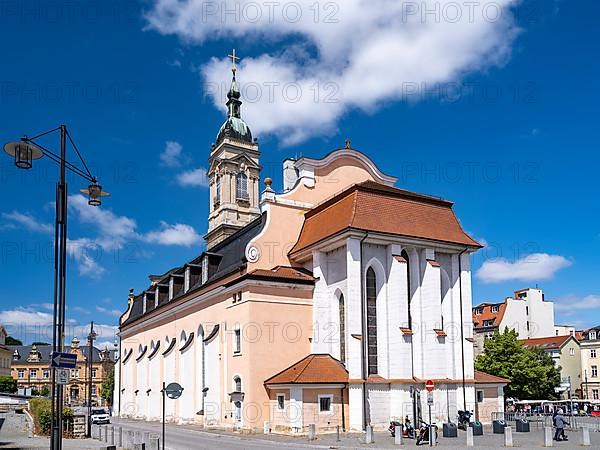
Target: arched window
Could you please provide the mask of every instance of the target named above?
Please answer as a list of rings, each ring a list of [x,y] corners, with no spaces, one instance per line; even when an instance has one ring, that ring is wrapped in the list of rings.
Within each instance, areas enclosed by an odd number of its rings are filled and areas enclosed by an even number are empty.
[[[411,280],[410,282],[411,274],[411,268],[408,254],[404,249],[401,253],[401,256],[405,259],[406,263],[407,277],[407,306],[408,328],[412,330],[412,325],[411,302]]]
[[[242,392],[242,382],[240,377],[239,376],[235,376],[233,382],[234,380],[234,392]]]
[[[367,335],[368,371],[368,375],[377,374],[378,370],[377,345],[377,313],[376,309],[377,291],[376,277],[375,272],[372,267],[369,267],[366,274],[366,286],[367,320]]]
[[[340,349],[340,360],[344,365],[346,361],[346,353],[345,320],[345,303],[343,294],[340,294],[338,299],[339,307],[339,315]]]
[[[219,203],[221,198],[221,183],[220,176],[218,175],[216,175],[215,182],[215,203]]]
[[[239,172],[236,177],[236,195],[237,199],[241,199],[246,200],[249,198],[248,191],[248,179],[246,174],[242,172]]]

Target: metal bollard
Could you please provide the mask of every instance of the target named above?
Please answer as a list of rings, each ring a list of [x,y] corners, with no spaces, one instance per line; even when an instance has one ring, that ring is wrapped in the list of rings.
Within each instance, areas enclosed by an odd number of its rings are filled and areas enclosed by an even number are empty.
[[[402,427],[398,426],[395,430],[395,434],[394,441],[395,445],[401,445],[403,444]]]
[[[544,441],[543,446],[546,447],[553,447],[553,440],[552,431],[553,431],[552,427],[544,427]]]
[[[504,435],[505,447],[513,447],[513,442],[512,429],[510,426],[506,426],[504,430]]]
[[[109,429],[109,434],[108,443],[111,445],[115,445],[114,427],[114,426],[111,425]]]
[[[429,428],[429,442],[430,446],[436,446],[437,444],[437,437],[436,426],[434,425],[430,425]]]
[[[314,424],[309,424],[309,427],[308,440],[315,440],[316,438],[316,425]]]
[[[474,441],[473,428],[469,426],[466,431],[467,431],[466,437],[467,435],[467,441],[466,446],[469,447],[473,447],[474,445]]]
[[[589,428],[585,427],[583,427],[582,430],[582,440],[581,442],[582,446],[589,446],[591,445]]]
[[[159,450],[159,437],[157,436],[151,436],[150,438],[149,447],[148,445],[149,450]]]
[[[373,431],[371,426],[370,425],[366,427],[366,436],[365,443],[368,444],[374,443]]]

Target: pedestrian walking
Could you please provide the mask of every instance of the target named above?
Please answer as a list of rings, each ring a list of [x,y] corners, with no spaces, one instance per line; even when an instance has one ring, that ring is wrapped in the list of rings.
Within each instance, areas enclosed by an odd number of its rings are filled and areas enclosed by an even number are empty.
[[[568,439],[564,431],[565,424],[571,426],[566,420],[562,409],[558,409],[558,410],[554,418],[554,424],[556,428],[554,439],[556,441],[567,441]]]

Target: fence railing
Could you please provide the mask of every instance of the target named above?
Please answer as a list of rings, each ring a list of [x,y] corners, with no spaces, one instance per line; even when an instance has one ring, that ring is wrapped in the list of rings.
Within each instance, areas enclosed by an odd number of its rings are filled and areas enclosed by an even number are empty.
[[[511,412],[493,412],[491,416],[492,420],[504,420],[509,426],[514,426],[517,419],[525,419],[529,421],[531,425],[537,428],[542,428],[548,426],[553,426],[553,419],[551,413],[545,413],[541,414],[537,413]],[[600,417],[590,416],[566,416],[567,421],[570,425],[568,428],[572,429],[587,428],[591,431],[600,432]]]

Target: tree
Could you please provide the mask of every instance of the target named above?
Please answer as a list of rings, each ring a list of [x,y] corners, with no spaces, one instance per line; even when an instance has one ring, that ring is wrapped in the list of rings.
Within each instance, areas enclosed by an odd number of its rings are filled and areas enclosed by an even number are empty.
[[[112,405],[113,401],[114,383],[114,365],[109,369],[107,377],[102,384],[101,389],[101,396],[106,400],[109,405]]]
[[[5,393],[16,393],[18,389],[17,388],[17,381],[10,376],[0,376],[0,392]]]
[[[496,331],[491,339],[487,339],[484,344],[484,352],[477,357],[475,363],[475,368],[490,374],[510,379],[510,383],[505,389],[506,396],[522,400],[535,399],[539,400],[556,398],[555,388],[559,386],[561,381],[560,368],[555,367],[553,359],[542,349],[537,347],[527,348],[519,341],[517,331],[506,328],[502,334]]]
[[[5,340],[5,344],[8,345],[16,345],[20,346],[23,345],[22,341],[19,340],[10,336],[7,336]]]

